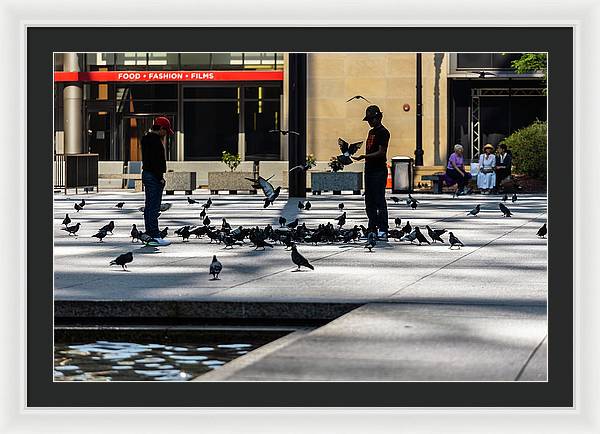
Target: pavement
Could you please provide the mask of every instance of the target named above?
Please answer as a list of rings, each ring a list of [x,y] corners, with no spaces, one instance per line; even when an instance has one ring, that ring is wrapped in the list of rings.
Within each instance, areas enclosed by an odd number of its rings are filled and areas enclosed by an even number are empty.
[[[172,231],[186,224],[200,224],[201,204],[189,205],[184,194],[162,197],[174,206],[160,216],[160,227],[169,226],[170,246],[157,249],[130,242],[129,233],[133,223],[143,230],[143,194],[119,190],[75,195],[55,194],[54,223],[55,316],[60,317],[172,317],[236,319],[316,319],[330,322],[294,339],[269,344],[218,369],[203,380],[290,380],[420,380],[545,381],[547,373],[547,240],[536,237],[537,229],[546,221],[547,199],[545,195],[520,195],[516,203],[507,203],[514,217],[504,218],[498,208],[500,196],[473,195],[454,199],[449,195],[413,194],[421,202],[415,211],[402,200],[398,205],[388,200],[390,224],[396,216],[420,227],[444,228],[454,233],[466,246],[450,251],[448,244],[416,245],[396,241],[380,242],[371,254],[361,244],[299,245],[298,249],[316,268],[298,273],[283,245],[257,252],[247,245],[227,249],[204,238],[182,242]],[[312,204],[311,211],[297,210],[298,199],[281,195],[271,208],[263,209],[260,195],[213,195],[209,215],[214,225],[224,217],[233,226],[277,224],[281,214],[290,221],[297,217],[309,227],[328,222],[340,214],[337,203],[344,202],[348,226],[366,224],[363,197],[351,195],[324,195],[306,197]],[[108,267],[110,259],[131,250],[135,257],[125,273],[119,266]],[[59,229],[67,211],[74,223],[82,222],[77,238]],[[207,271],[214,253],[224,265],[220,280],[212,281]],[[112,219],[116,229],[101,242],[90,236]],[[202,203],[209,197],[207,191],[195,191],[192,197]],[[477,204],[482,204],[482,212],[476,217],[466,215]],[[87,204],[78,214],[72,206],[85,197]],[[121,211],[113,205],[120,201],[126,202]]]

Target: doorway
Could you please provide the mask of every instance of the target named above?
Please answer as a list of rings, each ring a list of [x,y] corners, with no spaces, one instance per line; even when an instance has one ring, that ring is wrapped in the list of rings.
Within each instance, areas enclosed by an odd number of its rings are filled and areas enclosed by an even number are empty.
[[[142,161],[141,142],[142,137],[151,129],[155,117],[160,116],[166,116],[170,121],[173,129],[175,129],[176,114],[141,114],[139,115],[133,114],[131,115],[124,115],[121,120],[119,125],[120,149],[121,158],[126,165],[130,161]],[[167,160],[176,160],[176,135],[172,136],[167,136],[166,149],[166,154],[165,156]]]

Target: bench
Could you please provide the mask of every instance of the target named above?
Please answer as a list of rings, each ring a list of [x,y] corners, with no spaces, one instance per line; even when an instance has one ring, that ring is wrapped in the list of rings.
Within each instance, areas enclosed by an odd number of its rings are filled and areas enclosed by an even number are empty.
[[[433,193],[436,194],[442,194],[443,180],[445,173],[446,172],[439,172],[431,175],[425,175],[421,176],[421,180],[424,181],[432,181],[433,189]]]
[[[142,174],[127,174],[123,173],[121,174],[98,174],[98,179],[113,179],[130,180],[134,180],[134,190],[137,192],[143,191]]]

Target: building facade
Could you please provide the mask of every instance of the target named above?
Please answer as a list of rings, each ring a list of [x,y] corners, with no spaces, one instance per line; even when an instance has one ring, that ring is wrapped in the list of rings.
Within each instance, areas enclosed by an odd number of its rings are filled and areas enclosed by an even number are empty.
[[[283,53],[55,53],[55,80],[54,153],[98,153],[101,162],[120,162],[122,167],[141,158],[140,140],[157,114],[169,117],[177,134],[169,139],[166,156],[170,163],[185,162],[188,169],[196,164],[198,172],[219,164],[222,151],[237,153],[246,161],[278,162],[283,171],[287,164],[288,136],[271,133],[272,129],[286,129],[288,113],[288,55]],[[509,65],[520,53],[422,53],[422,137],[424,170],[436,171],[442,169],[455,143],[462,143],[468,158],[474,158],[486,142],[495,145],[512,132],[538,119],[546,120],[546,98],[541,74],[517,74]],[[383,122],[391,134],[388,156],[415,156],[417,101],[415,53],[308,53],[307,58],[307,133],[307,153],[313,153],[322,167],[338,152],[337,141],[339,136],[350,142],[365,140],[369,126],[362,119],[368,103],[361,99],[348,99],[359,94],[379,106],[384,114]]]

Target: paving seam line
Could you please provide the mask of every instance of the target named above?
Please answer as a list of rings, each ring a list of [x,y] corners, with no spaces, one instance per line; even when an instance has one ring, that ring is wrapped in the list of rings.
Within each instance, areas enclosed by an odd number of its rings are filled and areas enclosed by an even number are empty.
[[[541,347],[543,343],[547,340],[548,336],[548,334],[546,334],[539,343],[533,350],[518,373],[514,381],[520,381],[521,376],[522,376],[525,371],[526,368],[537,352]]]
[[[388,298],[394,297],[396,295],[400,292],[421,281],[427,278],[441,270],[446,268],[451,265],[476,252],[486,247],[496,241],[506,236],[519,229],[536,220],[541,216],[547,214],[545,211],[522,224],[499,236],[491,240],[485,244],[461,256],[437,269],[426,275],[421,277],[418,279],[401,288],[397,291],[390,295]]]

